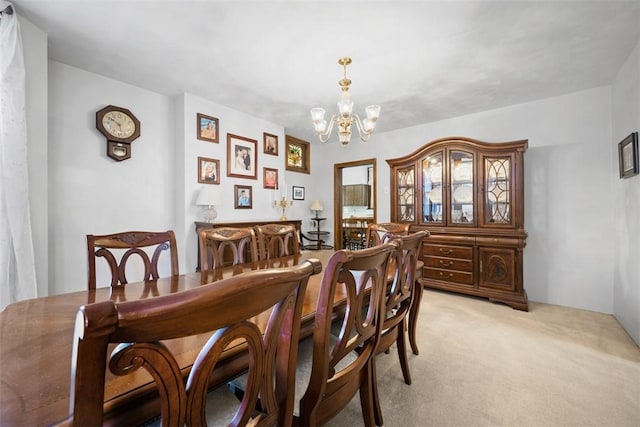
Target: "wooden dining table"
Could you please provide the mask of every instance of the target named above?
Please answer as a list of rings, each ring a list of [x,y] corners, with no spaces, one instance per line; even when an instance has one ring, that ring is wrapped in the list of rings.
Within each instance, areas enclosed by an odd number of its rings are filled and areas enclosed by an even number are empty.
[[[330,250],[306,251],[299,255],[205,271],[189,273],[142,282],[130,283],[117,288],[106,287],[21,301],[8,305],[0,314],[0,426],[47,426],[65,419],[69,414],[69,397],[71,373],[71,356],[76,313],[82,305],[106,300],[123,301],[138,300],[180,292],[202,286],[214,286],[219,280],[251,270],[292,266],[311,258],[319,259],[324,267],[334,251]],[[108,373],[105,388],[105,425],[133,424],[135,419],[145,420],[145,408],[152,412],[156,408],[147,397],[154,389],[151,378],[144,370],[122,378]],[[184,370],[188,370],[207,336],[200,339],[174,340],[168,344]],[[309,335],[315,313],[317,297],[322,275],[317,273],[309,279],[302,312],[303,326]]]
[[[203,286],[213,286],[222,279],[256,269],[289,267],[311,258],[320,260],[324,268],[334,250],[306,251],[298,255],[186,274],[142,282],[130,283],[117,288],[106,287],[21,301],[8,305],[0,314],[0,426],[44,426],[54,424],[68,418],[72,346],[76,314],[81,305],[108,300],[119,301],[132,301],[180,292]],[[131,375],[119,377],[107,372],[105,388],[105,425],[130,425],[143,422],[159,412],[159,404],[151,376],[142,369]],[[187,374],[198,352],[210,334],[165,342],[174,354],[183,371]],[[322,274],[316,274],[309,278],[302,312],[301,337],[311,335]],[[228,366],[222,367],[220,382],[244,370],[248,362],[229,350]],[[335,303],[338,306],[345,301],[345,294],[337,293]]]

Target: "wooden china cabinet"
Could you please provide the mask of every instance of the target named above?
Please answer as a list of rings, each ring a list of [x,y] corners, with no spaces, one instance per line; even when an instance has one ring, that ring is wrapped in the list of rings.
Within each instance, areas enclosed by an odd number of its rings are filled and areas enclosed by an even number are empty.
[[[428,230],[431,234],[423,241],[422,254],[424,265],[422,284],[427,287],[484,297],[507,304],[516,309],[528,311],[527,296],[523,286],[523,253],[527,236],[524,226],[524,169],[523,155],[527,148],[527,140],[501,143],[491,143],[460,137],[450,137],[431,141],[410,155],[399,158],[387,160],[391,173],[391,221],[411,224],[411,231]]]

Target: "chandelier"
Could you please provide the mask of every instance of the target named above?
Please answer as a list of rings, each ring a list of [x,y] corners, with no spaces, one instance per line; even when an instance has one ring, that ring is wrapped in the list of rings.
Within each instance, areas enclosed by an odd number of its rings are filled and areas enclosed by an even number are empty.
[[[339,140],[345,146],[350,142],[351,136],[351,127],[355,122],[361,141],[366,142],[369,140],[374,129],[380,112],[380,105],[370,105],[365,109],[367,117],[362,121],[357,114],[353,113],[352,114],[354,103],[350,96],[349,87],[352,81],[347,78],[347,66],[353,61],[348,57],[342,57],[337,62],[344,67],[344,77],[338,82],[342,91],[340,95],[340,99],[337,104],[340,114],[334,114],[331,118],[327,128],[327,122],[324,118],[326,111],[322,108],[312,108],[310,111],[315,130],[319,138],[322,142],[326,142],[330,138],[334,125],[337,123],[339,131]]]

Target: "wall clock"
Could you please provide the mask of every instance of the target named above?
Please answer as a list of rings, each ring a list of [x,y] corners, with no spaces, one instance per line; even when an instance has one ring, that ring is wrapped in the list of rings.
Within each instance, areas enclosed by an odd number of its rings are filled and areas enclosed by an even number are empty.
[[[96,128],[107,138],[107,155],[115,160],[119,161],[127,159],[131,157],[131,149],[130,144],[140,136],[140,122],[131,111],[125,108],[109,105],[96,112]]]

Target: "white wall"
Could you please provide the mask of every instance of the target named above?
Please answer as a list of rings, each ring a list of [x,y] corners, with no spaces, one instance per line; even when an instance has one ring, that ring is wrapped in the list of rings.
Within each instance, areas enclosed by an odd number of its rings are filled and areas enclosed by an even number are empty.
[[[180,165],[175,179],[179,187],[184,189],[177,204],[179,211],[175,231],[183,238],[178,239],[186,244],[181,248],[185,256],[185,271],[194,271],[197,261],[197,242],[194,221],[201,221],[203,217],[203,208],[194,204],[200,188],[205,185],[197,182],[198,165],[196,160],[200,156],[220,160],[219,180],[223,194],[223,205],[215,207],[218,214],[215,222],[251,220],[277,220],[280,216],[280,210],[273,207],[272,202],[283,190],[263,189],[263,167],[279,169],[280,188],[286,178],[287,200],[291,200],[291,185],[308,186],[308,175],[304,175],[304,180],[299,178],[297,173],[284,173],[284,127],[229,108],[190,94],[178,96],[180,109],[175,116],[184,124],[181,135],[177,135]],[[256,179],[228,177],[227,134],[237,135],[257,141]],[[197,112],[218,118],[219,122],[219,144],[198,140],[196,136],[196,122]],[[234,185],[252,186],[252,209],[235,209],[234,194]],[[278,136],[278,156],[264,154],[263,137],[264,132]],[[286,210],[289,219],[300,219],[300,202],[293,207]]]
[[[81,290],[87,287],[87,263],[86,234],[105,234],[127,230],[165,230],[174,228],[175,220],[176,193],[173,157],[175,141],[172,105],[168,97],[56,62],[49,61],[49,225],[50,289],[52,294]],[[127,108],[141,121],[141,136],[132,143],[131,158],[120,163],[106,156],[106,138],[96,129],[95,112],[109,104]]]
[[[640,128],[640,42],[618,73],[612,87],[613,136],[610,146],[612,157],[610,172],[613,182],[613,209],[614,255],[613,296],[614,314],[636,343],[640,343],[640,175],[623,180],[619,179],[618,152],[617,143],[632,132],[637,132]]]
[[[390,219],[389,169],[385,160],[409,154],[431,140],[447,136],[465,136],[481,140],[497,142],[524,139],[529,139],[529,148],[525,155],[525,228],[529,235],[524,253],[524,285],[530,300],[612,313],[613,244],[609,237],[613,231],[613,224],[610,163],[612,154],[611,147],[610,87],[602,87],[568,95],[484,112],[376,135],[366,144],[353,141],[345,151],[334,145],[326,147],[334,154],[327,167],[334,162],[343,162],[369,158],[374,151],[378,160],[377,218],[380,223]],[[380,120],[384,120],[384,108]]]
[[[278,168],[281,185],[286,180],[286,199],[291,200],[292,185],[305,187],[305,200],[295,202],[286,212],[288,219],[303,219],[303,229],[311,229],[309,205],[315,196],[310,175],[284,171],[284,128],[190,94],[169,97],[138,88],[54,61],[49,61],[49,219],[51,226],[49,230],[51,263],[50,278],[52,295],[86,288],[87,273],[86,234],[104,234],[126,230],[159,230],[172,229],[176,232],[180,272],[193,272],[196,266],[197,244],[194,222],[202,219],[202,208],[195,205],[198,190],[203,184],[197,184],[197,156],[208,157],[220,160],[220,178],[224,201],[222,206],[216,207],[218,214],[217,222],[262,219],[279,219],[281,211],[272,206],[272,201],[282,195],[282,188],[276,191],[263,188],[263,167]],[[132,143],[132,158],[118,163],[106,156],[106,139],[95,129],[95,112],[109,103],[130,109],[141,122],[141,136]],[[227,133],[258,140],[257,179],[227,177]],[[219,118],[220,143],[213,143],[196,140],[196,116],[198,112]],[[253,189],[253,209],[234,209],[233,185],[250,185]],[[278,135],[279,157],[263,154],[263,132]],[[104,283],[108,272],[104,264],[99,263],[98,282]]]
[[[19,17],[24,54],[24,58],[26,73],[26,113],[28,118],[27,123],[27,147],[30,213],[33,241],[38,296],[46,296],[49,292],[48,268],[49,262],[48,239],[48,182],[46,178],[48,174],[48,137],[47,118],[48,80],[47,35],[26,19]]]

